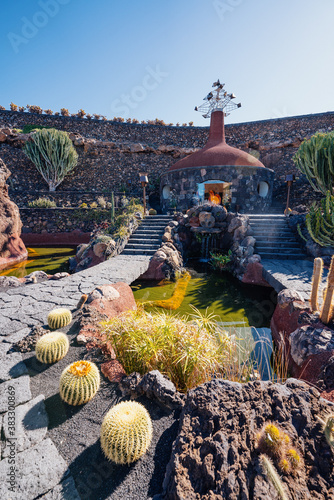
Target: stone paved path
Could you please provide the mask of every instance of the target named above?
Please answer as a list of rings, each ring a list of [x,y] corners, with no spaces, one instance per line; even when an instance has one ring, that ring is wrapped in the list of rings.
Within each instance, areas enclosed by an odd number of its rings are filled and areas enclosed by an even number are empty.
[[[313,270],[313,260],[280,260],[262,259],[261,263],[263,267],[263,278],[278,292],[285,288],[296,290],[303,296],[304,300],[308,300],[310,296]],[[322,288],[324,288],[328,272],[329,271],[324,269],[322,283]],[[323,296],[320,292],[319,297]]]
[[[33,399],[30,389],[30,378],[25,364],[20,353],[10,351],[13,344],[26,336],[34,325],[45,325],[48,313],[53,307],[62,306],[70,308],[75,307],[82,294],[91,292],[98,285],[113,283],[121,281],[130,284],[148,269],[150,256],[119,256],[94,267],[58,281],[49,280],[41,283],[12,288],[0,294],[0,426],[2,438],[0,444],[1,459],[0,464],[0,500],[33,500],[37,498],[47,500],[59,500],[63,499],[80,500],[74,481],[69,471],[68,465],[58,452],[54,444],[47,434],[48,424],[48,417],[45,407],[43,394]]]

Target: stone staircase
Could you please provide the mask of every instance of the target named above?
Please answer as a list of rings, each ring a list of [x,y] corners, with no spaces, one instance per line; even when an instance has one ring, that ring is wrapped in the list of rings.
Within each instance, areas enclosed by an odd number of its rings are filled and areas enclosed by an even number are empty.
[[[154,216],[148,216],[143,220],[141,224],[131,236],[121,255],[152,255],[157,251],[161,244],[161,239],[167,224],[172,220],[171,216],[163,215],[158,215]]]
[[[253,235],[256,240],[255,253],[259,254],[264,259],[291,259],[296,260],[301,259],[305,259],[306,255],[300,246],[293,231],[290,228],[284,215],[275,214],[259,215],[247,214],[250,220],[250,224],[253,231]]]

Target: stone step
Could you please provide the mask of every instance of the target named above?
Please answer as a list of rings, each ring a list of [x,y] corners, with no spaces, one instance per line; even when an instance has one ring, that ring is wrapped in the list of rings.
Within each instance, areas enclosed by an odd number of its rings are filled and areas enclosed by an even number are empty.
[[[292,238],[296,239],[294,233],[287,231],[280,230],[280,231],[275,230],[271,230],[267,229],[269,230],[262,230],[264,231],[258,230],[253,230],[252,232],[252,236],[256,237],[254,238],[261,237],[259,238],[275,237]]]
[[[160,247],[159,243],[155,244],[151,244],[149,243],[145,244],[141,243],[129,243],[128,241],[128,243],[125,248],[126,249],[130,249],[128,248],[135,249],[144,249],[142,250],[151,249],[156,249],[156,250]]]
[[[296,248],[300,249],[300,244],[296,241],[281,241],[277,240],[271,241],[262,241],[256,240],[256,248],[268,248],[266,247],[273,248],[279,247],[284,248]]]
[[[137,228],[144,229],[148,229],[153,230],[151,229],[158,230],[164,230],[166,226],[164,225],[157,225],[153,224],[147,225],[142,224]]]
[[[279,235],[272,236],[268,236],[267,234],[262,236],[258,236],[254,239],[256,239],[256,243],[264,242],[268,242],[275,241],[284,243],[295,242],[296,242],[296,239],[294,235],[290,235],[280,237]]]
[[[157,251],[155,250],[149,250],[133,249],[129,249],[125,248],[122,253],[121,255],[155,255],[153,254]]]
[[[268,252],[273,253],[279,253],[286,254],[295,253],[302,254],[302,252],[300,248],[282,247],[275,247],[271,246],[273,247],[254,247],[256,248],[256,252],[260,254],[260,255],[264,254]]]
[[[133,233],[132,233],[134,236],[145,235],[148,237],[153,236],[160,237],[165,233],[162,231],[144,230],[137,230]]]
[[[128,241],[128,243],[140,243],[145,242],[147,241],[152,243],[156,243],[160,244],[161,242],[161,237],[157,237],[153,236],[149,237],[148,238],[146,234],[144,235],[135,235],[130,237]]]
[[[267,220],[269,221],[250,221],[250,226],[253,227],[264,227],[262,228],[271,227],[276,227],[289,228],[289,226],[284,221],[280,222],[274,221]]]
[[[268,259],[274,259],[285,260],[283,259],[292,260],[304,260],[306,256],[305,255],[305,254],[293,252],[284,254],[282,252],[278,253],[275,253],[267,251],[269,252],[264,252],[260,253],[260,255],[263,260]]]

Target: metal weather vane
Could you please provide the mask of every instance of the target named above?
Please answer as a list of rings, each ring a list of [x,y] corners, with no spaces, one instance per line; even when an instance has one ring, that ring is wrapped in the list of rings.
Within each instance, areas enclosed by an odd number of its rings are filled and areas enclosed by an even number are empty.
[[[219,80],[213,83],[214,90],[210,91],[204,99],[205,102],[201,105],[197,107],[197,105],[194,109],[201,112],[204,118],[209,118],[212,112],[217,109],[224,110],[225,116],[229,116],[230,112],[237,108],[241,108],[241,103],[237,104],[231,101],[237,97],[232,93],[228,93],[224,88],[225,84],[221,84]]]

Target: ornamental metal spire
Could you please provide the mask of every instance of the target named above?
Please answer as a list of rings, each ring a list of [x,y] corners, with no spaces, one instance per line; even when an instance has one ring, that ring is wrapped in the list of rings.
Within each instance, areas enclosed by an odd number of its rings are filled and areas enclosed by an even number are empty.
[[[221,84],[219,80],[213,83],[214,90],[210,91],[204,99],[205,102],[201,105],[197,107],[197,105],[194,109],[201,112],[204,118],[209,118],[212,112],[216,110],[223,110],[226,117],[231,113],[230,112],[237,108],[241,108],[241,103],[237,104],[231,101],[237,97],[232,93],[228,93],[224,88],[225,84]]]

